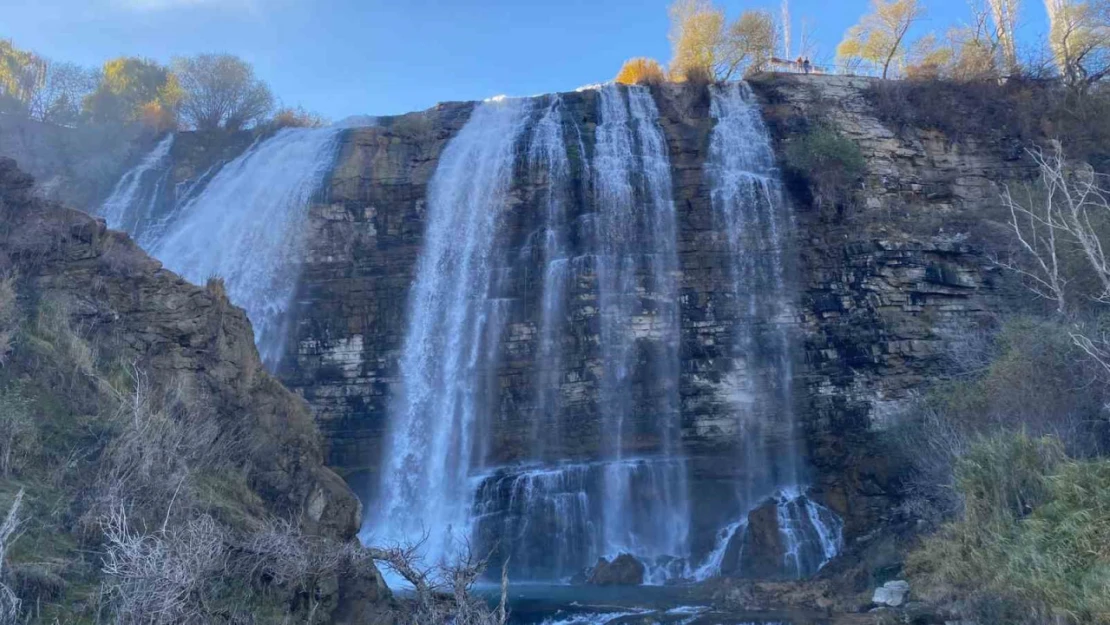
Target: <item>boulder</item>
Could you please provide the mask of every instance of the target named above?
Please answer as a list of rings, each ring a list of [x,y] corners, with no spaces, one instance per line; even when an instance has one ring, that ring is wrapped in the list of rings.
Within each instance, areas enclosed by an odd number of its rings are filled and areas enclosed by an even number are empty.
[[[722,559],[721,570],[722,575],[740,577],[751,579],[776,579],[784,577],[783,564],[785,550],[778,524],[778,513],[776,500],[769,498],[749,513],[747,525],[734,533],[730,539]]]
[[[587,582],[591,585],[606,586],[625,586],[642,585],[644,578],[646,566],[631,554],[620,554],[610,562],[600,557]]]
[[[873,603],[880,606],[895,607],[902,606],[905,602],[909,593],[910,587],[908,582],[902,580],[888,581],[882,586],[875,589],[872,599]]]

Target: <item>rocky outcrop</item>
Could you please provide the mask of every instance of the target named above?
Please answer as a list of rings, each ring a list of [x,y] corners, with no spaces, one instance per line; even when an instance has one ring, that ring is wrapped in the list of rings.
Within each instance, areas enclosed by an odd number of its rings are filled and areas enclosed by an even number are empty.
[[[342,541],[352,540],[360,524],[360,502],[341,478],[325,466],[322,441],[306,404],[262,368],[254,343],[250,324],[242,310],[230,304],[218,281],[211,281],[207,288],[189,284],[146,255],[124,234],[106,229],[102,220],[32,197],[32,178],[20,172],[10,159],[0,158],[0,272],[17,275],[19,296],[35,307],[45,302],[65,315],[66,323],[81,330],[82,339],[95,346],[101,361],[125,363],[143,374],[154,388],[187,387],[214,415],[220,431],[217,439],[242,441],[235,462],[244,469],[252,493],[267,515],[293,520],[306,533]],[[336,590],[369,602],[387,600],[388,591],[379,577],[375,580],[358,580],[368,588]]]
[[[733,575],[751,578],[773,579],[782,576],[782,563],[785,553],[785,547],[779,527],[777,502],[771,498],[748,513],[746,531],[734,533],[730,540],[722,561],[721,573],[725,575]]]
[[[86,330],[89,342],[146,372],[155,383],[167,384],[179,375],[187,377],[221,417],[227,429],[241,432],[250,443],[249,457],[254,466],[254,486],[266,502],[286,516],[302,519],[308,531],[346,538],[352,537],[359,527],[360,503],[337,475],[323,466],[322,445],[306,406],[260,367],[248,319],[217,289],[194,286],[162,268],[124,234],[108,230],[102,222],[80,212],[33,200],[30,196],[31,178],[18,172],[13,161],[0,159],[0,188],[3,192],[4,227],[0,248],[26,290],[38,299],[64,301],[74,324]]]
[[[600,558],[588,577],[587,584],[599,586],[633,586],[644,583],[645,565],[632,555],[624,553],[619,555],[611,561]]]

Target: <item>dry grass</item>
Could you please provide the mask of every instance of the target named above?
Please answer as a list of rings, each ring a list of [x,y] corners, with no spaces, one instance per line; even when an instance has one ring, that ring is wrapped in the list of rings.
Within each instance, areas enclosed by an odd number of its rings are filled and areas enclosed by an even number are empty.
[[[17,309],[16,294],[14,286],[15,281],[13,276],[0,274],[0,368],[4,365],[13,347],[17,329]]]

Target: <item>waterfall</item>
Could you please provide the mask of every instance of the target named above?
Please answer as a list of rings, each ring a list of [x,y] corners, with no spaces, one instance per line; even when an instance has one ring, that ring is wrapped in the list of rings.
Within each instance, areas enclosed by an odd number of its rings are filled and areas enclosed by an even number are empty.
[[[453,540],[468,539],[470,509],[475,491],[469,474],[480,461],[474,451],[485,443],[485,418],[490,410],[486,376],[495,375],[489,339],[501,331],[503,306],[492,295],[495,278],[495,239],[512,178],[516,143],[528,118],[529,101],[501,98],[478,104],[464,127],[445,149],[428,188],[427,228],[410,298],[409,322],[400,363],[401,385],[391,410],[388,441],[377,505],[363,533],[385,541],[421,541],[426,530],[425,556],[434,563],[451,556]]]
[[[186,200],[161,222],[142,230],[128,229],[151,255],[191,282],[202,284],[210,277],[223,277],[230,301],[244,308],[254,327],[256,342],[264,362],[273,367],[283,351],[284,315],[292,297],[299,274],[308,203],[329,172],[336,155],[340,130],[332,128],[314,129],[285,129],[257,144],[218,170],[199,194],[186,189]]]
[[[558,580],[576,575],[600,557],[631,553],[646,563],[649,582],[659,583],[681,571],[688,553],[689,513],[685,459],[679,438],[677,248],[669,160],[652,95],[646,88],[608,86],[598,92],[600,122],[596,130],[593,163],[586,161],[581,129],[567,117],[557,95],[529,132],[528,164],[532,182],[543,186],[540,202],[545,216],[541,231],[543,275],[534,375],[536,393],[529,466],[498,467],[478,477],[471,523],[478,545],[496,545],[510,559],[511,575],[518,579]],[[552,456],[551,449],[561,449],[564,435],[576,427],[561,402],[564,374],[561,347],[567,329],[567,299],[585,296],[596,300],[599,326],[597,415],[601,423],[595,456],[585,463]],[[577,237],[568,235],[575,174],[591,183],[593,213],[578,216]],[[568,145],[576,146],[580,162],[575,173],[567,156]],[[592,295],[571,291],[569,285],[595,284]]]
[[[793,400],[792,340],[788,329],[795,316],[793,298],[786,285],[785,256],[793,219],[783,195],[768,134],[749,88],[744,82],[711,87],[711,114],[716,122],[711,138],[706,170],[717,233],[725,239],[722,247],[730,285],[727,295],[738,319],[732,351],[736,369],[743,375],[757,401],[737,401],[734,408],[741,424],[744,482],[738,486],[738,518],[721,534],[709,560],[720,554],[732,536],[746,526],[747,513],[771,497],[777,502],[779,531],[787,550],[781,568],[791,577],[802,577],[813,573],[839,550],[840,522],[833,513],[802,494],[802,458],[798,450]],[[706,562],[697,572],[699,577],[713,574],[719,563]]]
[[[679,570],[688,555],[689,510],[685,456],[681,447],[678,390],[678,258],[669,159],[652,94],[646,88],[609,86],[600,91],[593,163],[588,163],[581,130],[557,95],[529,100],[499,99],[482,103],[444,151],[429,186],[427,228],[410,301],[410,315],[400,363],[400,387],[390,411],[388,440],[374,512],[362,531],[365,540],[410,541],[424,538],[425,557],[432,562],[451,557],[453,540],[472,539],[479,551],[495,548],[509,560],[513,579],[558,580],[574,575],[604,556],[633,553],[647,564],[650,581],[659,583]],[[507,203],[518,194],[511,186],[518,161],[534,191],[537,228],[524,242],[518,258],[540,266],[533,355],[530,437],[523,464],[487,467],[484,453],[494,433],[489,422],[499,411],[498,366],[509,317],[520,330],[508,284],[520,283],[510,260]],[[564,341],[570,332],[567,303],[578,296],[595,300],[600,343],[597,347],[599,442],[588,460],[573,461],[557,452],[565,451],[563,436],[575,428],[563,403]],[[570,218],[587,176],[595,213]],[[578,290],[594,284],[593,293],[572,293],[571,282]],[[574,165],[568,155],[568,142],[578,149]]]
[[[532,129],[528,160],[531,171],[547,182],[544,192],[545,223],[542,231],[544,272],[542,287],[541,315],[538,342],[535,415],[533,419],[533,456],[538,460],[544,460],[550,448],[558,449],[562,441],[560,413],[560,381],[564,372],[561,344],[565,327],[565,313],[571,262],[567,236],[567,209],[571,198],[570,165],[564,140],[562,116],[563,110],[561,98],[555,95],[546,111]]]
[[[166,135],[136,166],[122,176],[100,208],[99,213],[105,220],[109,228],[126,231],[137,238],[154,217],[161,194],[170,174],[169,159],[175,136],[171,133]]]
[[[611,554],[626,552],[649,558],[686,556],[688,551],[689,513],[685,465],[679,439],[680,419],[678,400],[678,263],[675,218],[669,159],[651,92],[646,88],[609,86],[600,90],[600,122],[596,130],[596,152],[593,166],[595,201],[599,211],[596,239],[602,361],[601,389],[602,449],[610,463],[606,466],[602,522],[605,550]],[[648,441],[651,454],[635,463],[623,462],[626,451],[635,438]],[[647,465],[651,477],[646,490],[633,489],[634,481]],[[647,359],[647,371],[636,371],[640,358]]]

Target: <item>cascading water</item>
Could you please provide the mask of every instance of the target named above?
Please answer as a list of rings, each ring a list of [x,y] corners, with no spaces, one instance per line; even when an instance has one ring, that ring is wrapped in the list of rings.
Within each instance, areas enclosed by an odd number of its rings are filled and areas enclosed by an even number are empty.
[[[786,286],[784,263],[787,236],[793,220],[782,194],[769,136],[746,83],[711,86],[711,114],[715,121],[706,169],[717,232],[725,238],[725,261],[731,289],[728,295],[738,320],[733,349],[735,365],[749,383],[754,401],[738,401],[734,407],[741,423],[744,482],[739,485],[737,514],[742,517],[719,534],[717,544],[706,563],[694,573],[701,579],[718,573],[726,544],[743,536],[747,512],[773,497],[785,550],[781,567],[787,576],[800,577],[812,574],[839,550],[841,523],[832,512],[805,496],[800,485],[802,461],[797,449],[792,397],[793,374],[789,325],[794,315],[792,298]]]
[[[479,104],[464,127],[445,149],[428,189],[428,227],[410,298],[410,316],[400,364],[402,385],[391,412],[389,445],[383,467],[379,502],[363,534],[384,541],[421,541],[426,531],[425,557],[434,563],[451,556],[453,541],[469,539],[469,520],[474,490],[470,472],[482,462],[474,453],[485,441],[485,419],[489,411],[488,375],[494,375],[495,356],[488,347],[492,336],[500,333],[502,304],[493,296],[497,231],[512,177],[516,143],[528,119],[530,101],[501,98]]]
[[[168,179],[170,172],[168,165],[170,153],[175,139],[174,134],[170,133],[165,137],[133,168],[122,176],[115,186],[111,194],[102,205],[99,212],[104,218],[109,228],[126,231],[138,238],[153,221],[161,192]]]
[[[149,253],[193,283],[203,283],[210,277],[223,277],[230,300],[245,309],[251,320],[261,357],[272,367],[284,350],[282,323],[298,278],[308,203],[329,172],[336,156],[340,128],[314,129],[285,129],[253,146],[212,175],[212,169],[201,178],[212,176],[201,191],[194,192],[198,185],[183,189],[181,201],[162,217],[153,214],[153,194],[143,198],[141,179],[162,167],[172,145],[172,135],[163,140],[136,169],[126,174],[101,210],[110,227],[125,228]]]
[[[572,192],[570,181],[571,171],[564,141],[561,98],[554,96],[548,108],[532,130],[527,162],[533,173],[548,181],[544,192],[545,221],[542,233],[544,272],[536,383],[536,414],[532,420],[534,445],[533,454],[537,460],[545,460],[550,448],[559,449],[562,437],[561,422],[559,418],[560,398],[559,385],[563,372],[561,341],[565,328],[566,302],[571,263],[567,229],[567,211]]]
[[[680,418],[678,402],[678,299],[676,275],[678,268],[675,218],[669,159],[651,92],[643,87],[620,88],[612,84],[600,90],[600,122],[596,131],[596,150],[593,168],[598,219],[595,240],[601,323],[602,376],[601,380],[602,448],[609,461],[605,466],[603,525],[604,549],[611,555],[627,551],[650,561],[661,556],[680,557],[688,556],[689,509],[685,465],[679,438]],[[633,438],[649,439],[654,454],[629,462],[623,457]],[[646,371],[636,371],[640,360],[647,360]],[[632,379],[638,372],[645,380],[637,386]]]
[[[431,562],[450,555],[451,539],[473,538],[480,549],[495,546],[509,559],[513,579],[558,580],[579,572],[602,556],[632,553],[648,563],[650,581],[662,582],[668,560],[688,556],[689,511],[685,459],[679,441],[677,246],[669,161],[653,98],[646,88],[609,86],[599,91],[600,115],[593,162],[588,165],[581,132],[557,96],[531,101],[505,100],[483,102],[445,150],[429,188],[428,227],[411,299],[411,317],[401,360],[401,390],[390,417],[389,444],[375,506],[363,534],[376,540],[416,540],[429,533],[423,549]],[[482,451],[490,433],[486,420],[496,409],[497,346],[509,311],[498,281],[513,269],[496,266],[508,260],[502,221],[517,154],[537,188],[543,223],[520,255],[542,257],[542,289],[536,321],[533,428],[526,465],[484,467]],[[600,444],[595,457],[580,462],[559,456],[567,418],[560,389],[564,376],[562,345],[567,335],[570,282],[594,284],[601,343],[598,348]],[[568,210],[588,175],[597,213],[572,225]],[[574,165],[568,155],[568,137],[578,148]]]

